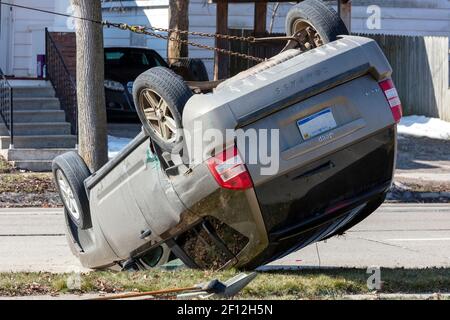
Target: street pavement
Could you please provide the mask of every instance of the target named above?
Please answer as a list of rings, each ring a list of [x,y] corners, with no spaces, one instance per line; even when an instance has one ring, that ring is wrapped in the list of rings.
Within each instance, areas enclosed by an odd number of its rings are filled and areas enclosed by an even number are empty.
[[[308,247],[271,264],[269,268],[332,267],[358,267],[363,268],[375,266],[388,267],[422,268],[427,267],[450,267],[450,204],[390,204],[383,206],[366,220],[351,230],[344,236],[338,237]],[[0,209],[0,272],[12,272],[26,271],[61,272],[84,271],[66,244],[64,220],[62,209]]]

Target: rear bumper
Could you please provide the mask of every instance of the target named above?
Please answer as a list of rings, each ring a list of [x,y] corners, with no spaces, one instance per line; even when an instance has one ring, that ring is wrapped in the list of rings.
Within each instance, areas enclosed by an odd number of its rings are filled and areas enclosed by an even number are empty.
[[[189,231],[173,238],[173,246],[189,259],[188,265],[201,268],[222,267],[254,268],[270,262],[313,243],[342,232],[361,221],[377,209],[383,202],[392,182],[396,153],[396,134],[395,127],[391,127],[324,157],[312,163],[275,178],[269,184],[256,187],[245,192],[228,190],[217,188],[200,202],[195,201],[187,206],[195,217],[181,219],[187,221],[184,225]],[[221,226],[215,230],[221,244],[211,251],[217,252],[225,248],[220,263],[205,262],[205,250],[200,250],[193,243],[206,242],[196,238],[202,234],[211,243],[218,243],[211,231],[204,233],[205,227],[201,225],[202,221],[207,221],[212,217],[228,227],[232,236],[225,236]],[[196,221],[195,225],[187,226],[188,222]],[[187,197],[180,193],[186,205]],[[196,233],[191,231],[197,227]]]
[[[395,126],[385,130],[323,158],[305,167],[300,168],[277,178],[267,185],[260,186],[255,189],[269,240],[269,245],[249,266],[254,267],[277,259],[310,244],[324,239],[334,234],[343,232],[368,216],[382,204],[391,185],[395,166],[396,152],[396,135]]]

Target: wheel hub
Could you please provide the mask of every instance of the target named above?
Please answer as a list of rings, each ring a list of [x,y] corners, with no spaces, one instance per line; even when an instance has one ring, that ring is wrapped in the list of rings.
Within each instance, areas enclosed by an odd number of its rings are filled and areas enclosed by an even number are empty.
[[[152,130],[158,137],[169,143],[175,141],[177,137],[178,130],[175,119],[166,101],[156,92],[150,89],[144,89],[141,93],[139,99],[139,106],[144,112],[146,119]]]
[[[79,220],[81,215],[80,214],[80,210],[77,203],[73,192],[68,182],[66,177],[64,175],[61,170],[57,170],[56,176],[57,178],[57,182],[61,195],[63,202],[65,205],[68,212],[75,220]]]
[[[325,43],[322,38],[318,32],[309,22],[305,20],[299,19],[293,26],[293,31],[294,35],[299,41],[299,46],[302,51],[307,51],[321,46]]]

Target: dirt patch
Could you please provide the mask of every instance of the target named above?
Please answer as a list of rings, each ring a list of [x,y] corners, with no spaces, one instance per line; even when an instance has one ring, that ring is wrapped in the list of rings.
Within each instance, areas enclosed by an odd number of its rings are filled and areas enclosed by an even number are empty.
[[[29,207],[44,208],[53,208],[62,207],[62,203],[59,196],[57,192],[31,193],[20,193],[9,192],[0,194],[0,208],[25,208]]]
[[[36,173],[22,172],[14,168],[0,156],[0,208],[5,208],[36,207],[58,207],[62,206],[60,199],[54,184],[52,174],[48,173]]]
[[[440,189],[439,185],[427,185],[429,186],[419,185],[414,183],[410,184],[406,184],[396,181],[393,185],[390,191],[387,196],[387,202],[394,203],[450,203],[450,192],[444,191],[449,189],[445,186]]]
[[[4,174],[14,172],[12,171],[16,171],[15,170],[4,158],[0,156],[0,174]]]
[[[52,175],[48,173],[19,173],[0,174],[0,193],[32,193],[41,194],[49,192],[53,193],[57,192],[53,181]]]

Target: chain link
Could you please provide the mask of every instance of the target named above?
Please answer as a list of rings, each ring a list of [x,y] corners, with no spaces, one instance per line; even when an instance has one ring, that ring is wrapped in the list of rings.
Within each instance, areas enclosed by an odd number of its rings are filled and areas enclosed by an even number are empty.
[[[173,32],[182,34],[201,35],[205,35],[205,37],[213,37],[221,39],[254,42],[256,38],[252,37],[243,37],[227,35],[214,34],[198,32],[176,30],[172,29],[157,28],[133,25],[130,25],[122,23],[111,23],[104,20],[103,25],[110,27],[114,27],[123,30],[128,30],[135,33],[148,35],[157,38],[172,41],[174,41],[203,49],[213,51],[220,53],[245,59],[252,61],[261,62],[265,61],[266,59],[261,58],[242,53],[236,52],[229,50],[210,46],[201,44],[187,40],[180,39],[172,37],[168,35],[161,35],[152,31]]]
[[[102,21],[84,17],[80,17],[69,14],[51,11],[18,4],[5,3],[0,0],[0,6],[4,5],[6,6],[19,8],[49,14],[80,20],[102,25],[106,27],[112,27],[143,34],[158,38],[182,43],[203,49],[238,57],[259,62],[265,61],[265,59],[224,49],[204,45],[190,41],[171,37],[168,35],[171,33],[175,33],[191,35],[195,35],[203,37],[208,37],[227,40],[241,41],[244,42],[255,43],[256,37],[247,37],[219,34],[173,29],[139,26],[131,26],[127,24],[119,23],[114,23],[107,21]],[[148,30],[164,32],[168,32],[169,34],[164,36]]]
[[[203,37],[207,37],[221,39],[225,40],[238,41],[251,43],[255,43],[255,37],[251,36],[247,37],[230,35],[225,34],[211,33],[199,32],[182,30],[174,29],[170,29],[151,27],[146,27],[149,29],[156,31],[172,33],[176,33],[186,35],[193,35]]]

